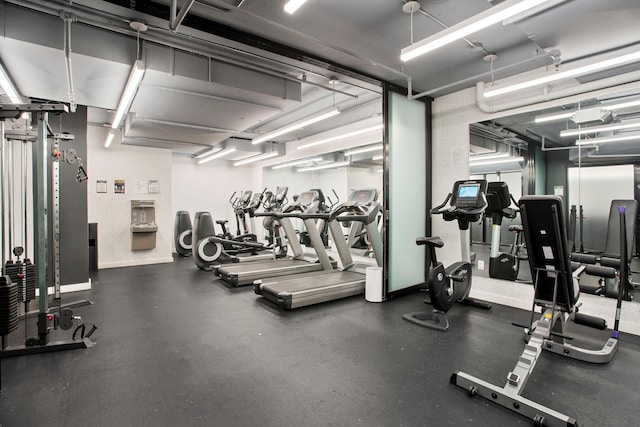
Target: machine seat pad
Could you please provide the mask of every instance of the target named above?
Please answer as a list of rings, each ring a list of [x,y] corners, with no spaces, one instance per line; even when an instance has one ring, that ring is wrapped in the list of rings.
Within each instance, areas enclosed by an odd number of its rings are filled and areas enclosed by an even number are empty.
[[[517,225],[518,224],[514,225],[510,225],[508,228],[509,231],[512,232],[522,232],[523,230],[523,226],[521,225]]]
[[[224,225],[229,222],[228,221],[228,220],[216,220],[215,222],[220,225]]]
[[[426,245],[434,247],[440,248],[444,246],[444,243],[441,238],[437,236],[432,236],[434,237],[421,237],[416,239],[416,244],[419,245]]]

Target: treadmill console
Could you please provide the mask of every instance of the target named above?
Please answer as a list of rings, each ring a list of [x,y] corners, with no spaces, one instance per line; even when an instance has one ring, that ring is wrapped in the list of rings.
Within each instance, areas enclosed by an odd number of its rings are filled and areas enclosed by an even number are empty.
[[[349,202],[355,202],[359,204],[368,205],[377,200],[378,196],[378,193],[376,189],[361,189],[359,190],[353,190],[348,199]]]
[[[296,202],[301,206],[307,206],[314,202],[318,200],[318,195],[317,191],[314,190],[310,191],[303,192],[299,195]]]

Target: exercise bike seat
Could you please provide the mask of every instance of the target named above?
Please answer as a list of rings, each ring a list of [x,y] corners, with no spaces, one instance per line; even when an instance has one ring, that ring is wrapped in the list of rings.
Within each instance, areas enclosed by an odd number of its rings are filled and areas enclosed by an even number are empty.
[[[416,244],[419,245],[426,245],[434,247],[440,248],[444,246],[444,243],[440,237],[436,236],[432,237],[421,237],[416,239]]]
[[[216,220],[215,222],[220,225],[224,225],[228,223],[228,220]]]
[[[508,228],[509,231],[512,232],[522,232],[523,230],[523,229],[522,225],[510,225]]]

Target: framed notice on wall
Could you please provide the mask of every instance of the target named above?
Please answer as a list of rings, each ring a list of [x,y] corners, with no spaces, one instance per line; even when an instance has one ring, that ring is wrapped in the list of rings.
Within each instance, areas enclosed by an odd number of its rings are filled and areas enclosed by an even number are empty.
[[[97,180],[96,183],[96,192],[99,193],[107,193],[107,181],[105,180]]]
[[[159,180],[149,180],[148,183],[148,193],[155,194],[155,193],[159,193]]]
[[[125,180],[114,180],[114,192],[117,194],[124,194],[125,192]]]

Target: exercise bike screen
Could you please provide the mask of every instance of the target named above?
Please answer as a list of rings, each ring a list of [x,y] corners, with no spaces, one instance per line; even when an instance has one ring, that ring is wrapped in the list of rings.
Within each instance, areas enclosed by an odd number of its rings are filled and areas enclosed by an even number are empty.
[[[480,186],[477,183],[472,185],[461,185],[458,190],[457,199],[463,199],[467,201],[472,200],[477,200]]]

